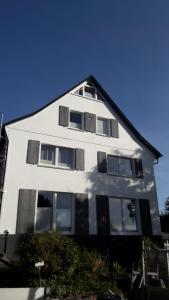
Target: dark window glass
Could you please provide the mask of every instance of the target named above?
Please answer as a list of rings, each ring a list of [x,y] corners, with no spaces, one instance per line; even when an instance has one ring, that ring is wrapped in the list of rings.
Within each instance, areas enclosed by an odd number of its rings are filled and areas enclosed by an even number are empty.
[[[72,170],[73,166],[73,149],[65,148],[59,148],[59,152],[58,165],[68,168],[71,168]]]
[[[95,89],[94,89],[91,87],[85,87],[85,95],[86,97],[95,98]]]
[[[53,164],[54,166],[55,162],[55,147],[50,145],[42,145],[41,148],[41,162],[47,164]]]
[[[82,114],[77,112],[70,112],[70,127],[81,129],[82,127]]]

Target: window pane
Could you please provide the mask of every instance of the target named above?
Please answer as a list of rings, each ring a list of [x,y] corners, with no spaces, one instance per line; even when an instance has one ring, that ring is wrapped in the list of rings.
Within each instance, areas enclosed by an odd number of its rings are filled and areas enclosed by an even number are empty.
[[[119,159],[118,157],[108,156],[108,173],[111,173],[113,175],[119,175]]]
[[[56,215],[56,227],[62,231],[71,231],[72,229],[72,211],[73,195],[68,193],[58,193],[57,196]]]
[[[104,100],[100,94],[98,92],[97,95],[97,99],[103,101],[104,101]]]
[[[95,89],[94,89],[91,87],[85,87],[85,95],[86,97],[95,98]]]
[[[54,166],[55,162],[55,148],[54,146],[46,145],[42,145],[41,148],[41,162],[44,163],[49,164],[53,164]]]
[[[135,201],[133,200],[123,199],[123,215],[124,229],[127,231],[135,231],[137,230],[136,219],[136,210]]]
[[[120,158],[120,175],[124,176],[128,176],[131,177],[132,175],[131,160],[126,158]]]
[[[99,118],[97,120],[97,133],[108,135],[108,120]]]
[[[48,192],[42,191],[43,192],[39,192],[38,197],[38,205],[36,206],[41,207],[52,207],[53,205],[53,194],[52,192]]]
[[[70,112],[70,126],[74,128],[78,128],[81,129],[82,127],[82,114],[80,113],[74,112]]]
[[[121,200],[117,198],[109,198],[110,214],[110,220],[111,228],[111,232],[122,232],[122,222],[121,205]]]
[[[82,97],[83,93],[83,88],[78,89],[76,92],[75,90],[75,94],[81,95]]]
[[[71,168],[72,170],[73,166],[73,149],[59,148],[59,152],[58,165],[61,166],[68,168]]]
[[[37,211],[36,220],[36,230],[39,231],[44,231],[51,230],[52,228],[52,221],[53,203],[53,193],[51,192],[39,192],[38,197]]]

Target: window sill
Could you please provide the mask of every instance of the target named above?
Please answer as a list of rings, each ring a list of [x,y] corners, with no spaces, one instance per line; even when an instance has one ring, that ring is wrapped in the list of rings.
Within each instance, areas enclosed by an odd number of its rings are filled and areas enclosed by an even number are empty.
[[[111,138],[113,137],[105,134],[97,133],[95,134],[98,136],[110,138]]]
[[[70,127],[67,127],[68,129],[81,132],[84,132],[84,130],[82,129]]]
[[[88,99],[94,101],[102,103],[104,103],[104,100],[100,100],[93,98],[81,95],[76,94],[74,93],[70,93],[74,96],[78,96],[79,97]]]
[[[132,236],[136,235],[139,235],[139,232],[137,231],[132,231],[118,232],[117,231],[115,232],[111,231],[110,234],[110,235],[114,235],[118,236],[117,235],[123,236],[127,236],[131,235],[129,236],[134,235]]]
[[[109,173],[105,173],[110,176],[124,178],[131,179],[135,179],[135,177],[133,176],[128,176],[120,175],[116,175]]]
[[[71,171],[75,171],[75,170],[73,167],[72,169],[70,168],[62,167],[53,165],[41,164],[37,164],[38,167],[42,167],[54,169],[58,169]]]

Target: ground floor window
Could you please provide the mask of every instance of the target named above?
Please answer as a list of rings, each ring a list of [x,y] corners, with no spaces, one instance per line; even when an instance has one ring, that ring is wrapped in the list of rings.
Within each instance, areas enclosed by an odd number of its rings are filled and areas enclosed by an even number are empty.
[[[111,233],[116,232],[132,232],[137,231],[136,209],[136,205],[135,200],[129,199],[115,198],[111,198],[110,196],[109,200],[110,214],[110,227]]]
[[[46,231],[59,229],[58,230],[66,233],[72,233],[73,231],[73,205],[74,199],[73,194],[69,193],[56,192],[40,191],[38,193],[37,207],[36,220],[36,231]]]

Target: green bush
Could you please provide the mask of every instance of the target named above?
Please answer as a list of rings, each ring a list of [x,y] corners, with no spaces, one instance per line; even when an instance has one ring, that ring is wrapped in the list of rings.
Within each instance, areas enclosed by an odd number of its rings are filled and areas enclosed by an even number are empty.
[[[57,232],[52,232],[50,233],[46,233],[30,235],[25,235],[22,242],[20,251],[21,257],[21,266],[25,283],[30,286],[39,286],[39,276],[37,268],[35,268],[35,263],[43,260],[45,264],[41,269],[42,285],[50,287],[52,292],[52,296],[56,296],[61,298],[64,297],[77,295],[86,296],[93,292],[99,295],[105,295],[108,289],[118,292],[118,289],[111,276],[105,263],[100,254],[95,251],[89,251],[85,249],[81,249],[73,240],[72,238],[65,236]]]

